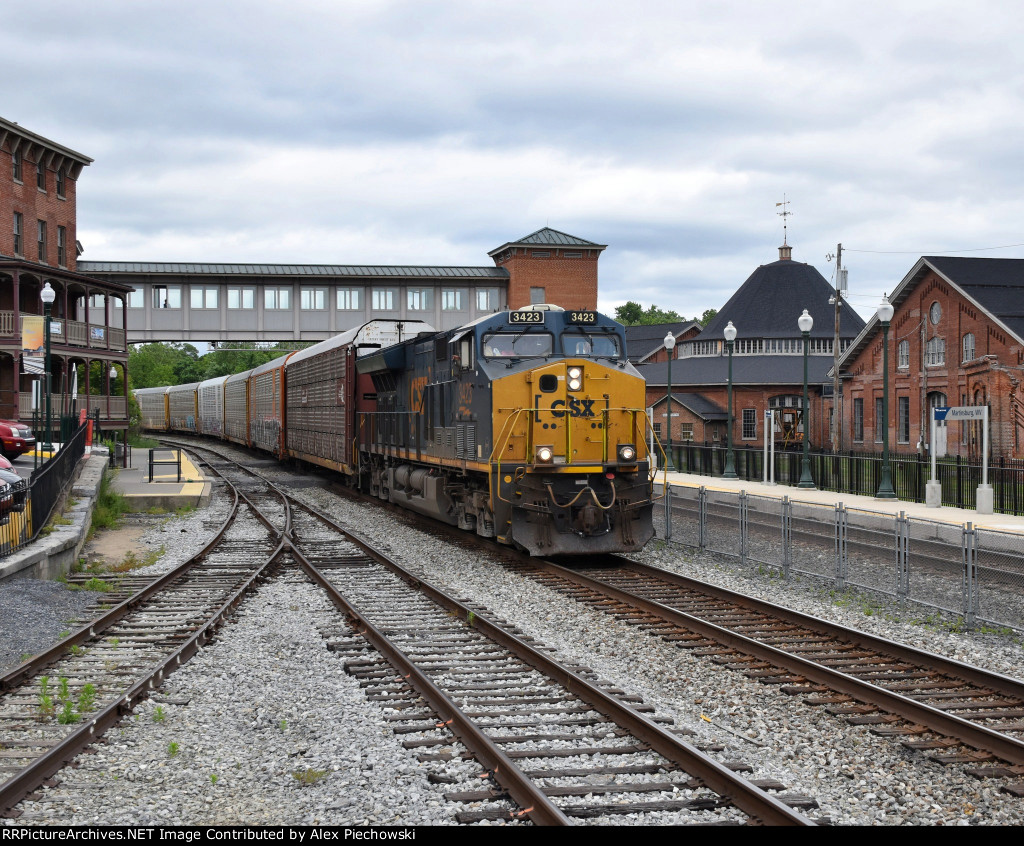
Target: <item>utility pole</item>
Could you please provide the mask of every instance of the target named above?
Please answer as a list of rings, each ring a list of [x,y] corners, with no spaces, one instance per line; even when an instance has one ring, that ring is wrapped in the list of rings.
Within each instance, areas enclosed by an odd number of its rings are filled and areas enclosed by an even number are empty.
[[[840,348],[840,325],[842,296],[845,288],[844,281],[845,272],[842,267],[842,246],[839,242],[837,250],[836,279],[834,301],[834,341],[833,356],[834,360],[833,375],[833,410],[831,432],[832,450],[837,455],[841,447],[841,427],[842,415],[841,390],[839,370]]]

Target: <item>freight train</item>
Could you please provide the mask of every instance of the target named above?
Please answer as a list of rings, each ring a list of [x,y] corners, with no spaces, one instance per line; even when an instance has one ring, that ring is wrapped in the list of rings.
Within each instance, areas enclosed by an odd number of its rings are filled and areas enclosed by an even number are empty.
[[[534,306],[492,314],[442,333],[419,321],[374,320],[337,336],[245,372],[186,385],[136,390],[143,429],[208,435],[337,471],[348,484],[385,500],[537,555],[573,555],[640,550],[653,535],[654,480],[648,445],[650,422],[645,411],[645,382],[626,358],[624,330],[618,323],[594,311]]]

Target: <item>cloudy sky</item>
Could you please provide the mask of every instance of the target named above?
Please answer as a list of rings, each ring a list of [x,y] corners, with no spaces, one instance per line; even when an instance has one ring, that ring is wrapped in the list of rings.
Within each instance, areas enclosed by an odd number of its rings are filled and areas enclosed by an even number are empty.
[[[8,71],[0,115],[95,159],[79,181],[79,234],[89,260],[488,265],[487,251],[546,225],[609,246],[600,263],[600,306],[607,311],[630,299],[693,315],[721,306],[757,265],[775,260],[783,232],[776,202],[789,199],[788,238],[795,256],[831,279],[835,268],[825,257],[842,241],[852,303],[865,317],[923,253],[1024,257],[1024,66],[1018,57],[1024,29],[1017,5],[1007,2],[705,2],[525,0],[516,3],[349,0],[57,1],[38,0],[28,12],[5,16],[0,45]]]

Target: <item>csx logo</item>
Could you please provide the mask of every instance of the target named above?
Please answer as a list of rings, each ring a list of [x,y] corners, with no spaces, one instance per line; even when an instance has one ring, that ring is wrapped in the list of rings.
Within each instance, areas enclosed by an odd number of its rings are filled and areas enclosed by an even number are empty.
[[[550,407],[551,414],[557,418],[562,418],[567,414],[572,417],[580,417],[587,418],[595,416],[593,409],[594,400],[588,399],[579,399],[572,397],[567,401],[560,399],[553,401]]]

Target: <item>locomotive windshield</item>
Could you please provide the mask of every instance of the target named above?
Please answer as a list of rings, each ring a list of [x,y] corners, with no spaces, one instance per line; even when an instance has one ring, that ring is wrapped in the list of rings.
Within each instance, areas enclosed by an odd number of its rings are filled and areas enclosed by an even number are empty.
[[[552,354],[553,348],[553,337],[548,333],[527,333],[521,332],[499,332],[484,335],[482,341],[484,358],[513,357],[527,358],[547,356]]]
[[[601,357],[616,358],[620,357],[620,339],[615,335],[592,333],[581,331],[564,332],[562,336],[563,353],[568,356]]]

